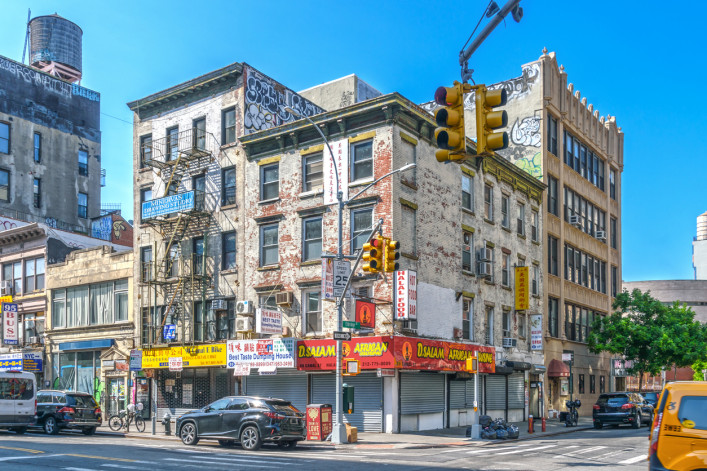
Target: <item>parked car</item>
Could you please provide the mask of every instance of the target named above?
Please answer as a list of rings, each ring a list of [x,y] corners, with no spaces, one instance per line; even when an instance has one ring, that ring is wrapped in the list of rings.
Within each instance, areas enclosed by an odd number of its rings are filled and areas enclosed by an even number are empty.
[[[660,393],[661,392],[645,392],[641,394],[644,398],[646,400],[654,407],[654,410],[657,406],[658,400]]]
[[[639,428],[644,424],[650,426],[653,416],[653,406],[648,403],[640,394],[633,392],[615,392],[609,393],[601,394],[593,408],[593,418],[594,428],[601,429],[604,424],[611,424],[617,426],[623,424],[630,424],[634,428]]]
[[[667,384],[660,395],[658,405],[655,411],[656,415],[649,438],[649,470],[654,471],[705,469],[707,461],[707,447],[701,444],[707,443],[707,382],[672,382]]]
[[[81,392],[50,390],[40,390],[37,394],[37,415],[36,426],[42,427],[47,434],[55,435],[62,429],[80,429],[86,435],[92,435],[102,422],[102,411],[91,395],[87,393]]]
[[[18,371],[4,371],[0,373],[0,428],[6,428],[20,434],[24,434],[28,427],[34,423],[36,410],[35,405],[36,382],[34,373]]]
[[[185,445],[194,445],[201,439],[217,439],[220,445],[229,447],[239,442],[244,450],[253,451],[259,449],[263,442],[274,442],[283,449],[293,449],[299,441],[306,439],[304,415],[288,401],[280,399],[245,396],[232,396],[222,398],[198,410],[189,412],[176,419],[175,432]]]

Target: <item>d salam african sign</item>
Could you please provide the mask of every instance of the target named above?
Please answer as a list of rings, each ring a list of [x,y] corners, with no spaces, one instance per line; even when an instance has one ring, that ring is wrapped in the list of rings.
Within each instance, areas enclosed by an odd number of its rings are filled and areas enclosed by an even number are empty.
[[[476,354],[478,361],[478,371],[484,373],[495,373],[495,348],[477,345],[465,344],[406,337],[395,337],[394,348],[396,367],[406,369],[418,369],[442,371],[466,371],[466,359]]]
[[[384,337],[368,337],[354,338],[350,341],[342,341],[342,353],[345,358],[359,360],[362,369],[392,368],[394,364],[392,348],[393,337],[386,336]],[[336,365],[336,341],[332,339],[321,339],[319,340],[300,340],[297,344],[297,366],[299,370],[334,370]]]

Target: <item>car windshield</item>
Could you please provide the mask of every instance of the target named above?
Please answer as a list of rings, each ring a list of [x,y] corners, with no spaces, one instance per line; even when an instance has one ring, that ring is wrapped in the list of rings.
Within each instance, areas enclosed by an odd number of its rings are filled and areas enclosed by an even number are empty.
[[[626,395],[622,395],[612,396],[603,395],[598,398],[597,403],[599,405],[607,405],[613,407],[620,406],[628,402],[628,398]]]
[[[300,415],[300,411],[293,406],[290,402],[284,401],[268,401],[266,402],[278,412],[290,413],[294,412]]]
[[[95,400],[92,396],[84,395],[67,395],[67,405],[72,406],[84,407],[89,408],[93,408],[97,407]]]
[[[684,428],[693,428],[701,430],[707,430],[707,397],[703,396],[685,396],[681,399],[678,415],[679,420]],[[686,420],[692,421],[695,425],[692,427],[688,427],[684,424]]]

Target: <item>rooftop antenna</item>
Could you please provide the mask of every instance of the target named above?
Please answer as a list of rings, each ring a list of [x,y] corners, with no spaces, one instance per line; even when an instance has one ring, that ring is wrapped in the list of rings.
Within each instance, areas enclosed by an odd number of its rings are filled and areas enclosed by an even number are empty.
[[[30,31],[29,24],[31,15],[31,11],[28,7],[28,15],[26,33],[22,57],[22,64],[26,63],[25,62],[25,57],[28,43],[30,35]]]

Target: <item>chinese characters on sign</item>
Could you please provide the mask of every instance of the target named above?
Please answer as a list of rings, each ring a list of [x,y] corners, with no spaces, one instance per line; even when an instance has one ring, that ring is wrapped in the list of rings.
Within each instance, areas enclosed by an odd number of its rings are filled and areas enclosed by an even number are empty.
[[[265,334],[282,334],[282,317],[279,311],[260,308],[256,310],[256,333]]]
[[[3,343],[7,345],[18,345],[18,332],[17,315],[18,307],[16,303],[2,303],[3,323]]]
[[[416,272],[409,270],[399,270],[394,272],[395,304],[395,320],[416,320],[416,299],[417,295],[416,276]]]
[[[348,174],[349,176],[348,157],[348,139],[343,140],[335,141],[331,142],[331,149],[334,155],[332,162],[332,157],[326,145],[324,148],[323,158],[324,182],[324,204],[328,206],[337,202],[337,173],[343,201],[348,200]],[[336,167],[334,169],[334,162]]]
[[[518,311],[529,309],[529,267],[525,266],[515,267],[515,309]]]
[[[529,316],[530,318],[530,328],[531,346],[531,350],[543,350],[542,321],[542,314],[534,314]]]
[[[279,339],[234,340],[227,341],[227,368],[240,368],[240,365],[246,365],[248,369],[253,368],[273,367],[280,368],[294,368],[295,364],[295,339],[291,338],[283,338]]]
[[[321,285],[322,299],[326,300],[333,299],[334,295],[333,283],[334,279],[333,259],[327,258],[323,259],[322,268]]]
[[[182,371],[183,367],[182,358],[180,357],[170,357],[169,360],[169,371]]]
[[[168,348],[146,349],[142,350],[142,369],[163,368],[169,368],[169,359],[173,357],[182,357],[183,367],[194,367],[221,366],[226,364],[226,343],[222,344],[216,344],[185,347],[174,347]]]

